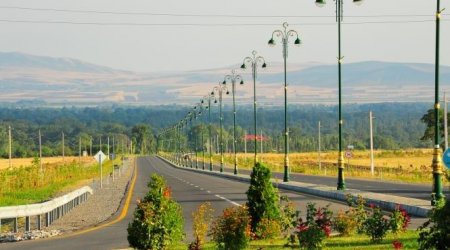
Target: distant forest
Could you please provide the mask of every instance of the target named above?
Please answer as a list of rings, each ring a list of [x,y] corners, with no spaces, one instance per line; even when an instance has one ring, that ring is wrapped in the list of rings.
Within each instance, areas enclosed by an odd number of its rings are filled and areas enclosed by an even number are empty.
[[[107,137],[110,137],[110,151],[114,142],[115,152],[127,151],[132,144],[134,153],[150,153],[156,150],[157,136],[163,129],[173,125],[184,117],[192,108],[184,106],[151,106],[147,107],[115,106],[106,107],[70,107],[58,108],[6,107],[0,108],[0,157],[8,157],[8,127],[11,126],[12,138],[12,157],[33,157],[38,155],[38,130],[42,132],[43,156],[62,155],[62,132],[65,138],[64,149],[66,155],[78,155],[80,141],[82,149],[88,152],[92,149],[94,153],[100,148],[100,138],[102,142],[102,151],[106,150]],[[376,149],[393,149],[431,147],[431,140],[421,140],[427,126],[421,119],[433,105],[421,103],[382,103],[380,104],[346,104],[343,109],[344,119],[343,132],[345,146],[352,144],[356,149],[369,149],[369,110],[374,113],[374,144]],[[317,151],[318,142],[318,123],[321,122],[321,146],[324,151],[337,149],[338,128],[337,107],[321,105],[293,105],[289,107],[290,148],[291,152]],[[284,107],[260,107],[258,111],[258,134],[262,132],[265,139],[263,147],[264,152],[281,152],[283,149]],[[238,151],[244,151],[245,143],[243,139],[246,134],[253,134],[253,111],[251,106],[244,106],[237,110]],[[186,137],[190,138],[190,144],[192,148],[195,139],[199,145],[202,138],[200,132],[203,132],[203,137],[207,136],[208,113],[205,109],[201,116],[186,129]],[[224,128],[225,150],[231,150],[233,117],[230,106],[224,106]],[[211,118],[213,134],[213,145],[217,145],[218,123],[218,106],[211,107]],[[249,141],[246,146],[248,151],[253,151],[253,144]]]

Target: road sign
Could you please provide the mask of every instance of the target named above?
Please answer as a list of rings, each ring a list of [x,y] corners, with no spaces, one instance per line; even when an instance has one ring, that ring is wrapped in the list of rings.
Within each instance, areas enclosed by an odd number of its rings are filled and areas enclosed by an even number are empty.
[[[449,169],[450,169],[450,148],[446,150],[443,155],[443,162],[445,166]]]
[[[102,163],[107,159],[105,154],[100,150],[94,157],[94,158],[97,162]]]
[[[348,158],[352,158],[352,156],[353,156],[351,151],[346,151],[345,153],[345,157]]]

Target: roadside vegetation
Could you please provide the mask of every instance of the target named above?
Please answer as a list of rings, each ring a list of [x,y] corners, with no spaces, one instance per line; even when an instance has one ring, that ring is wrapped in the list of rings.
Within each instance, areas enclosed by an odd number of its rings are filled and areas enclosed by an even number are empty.
[[[64,163],[43,164],[42,172],[39,165],[39,159],[35,158],[29,165],[10,169],[0,170],[0,206],[8,206],[30,204],[48,200],[59,194],[63,191],[77,186],[90,181],[93,179],[98,179],[100,175],[99,166],[97,163],[91,163],[79,165],[78,161]],[[103,173],[105,177],[112,172],[113,164],[119,164],[121,159],[115,159],[117,160],[104,162],[103,167]]]

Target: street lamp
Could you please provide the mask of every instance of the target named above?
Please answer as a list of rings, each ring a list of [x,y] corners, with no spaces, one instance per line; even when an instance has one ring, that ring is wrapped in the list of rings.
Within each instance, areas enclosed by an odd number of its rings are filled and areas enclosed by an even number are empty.
[[[337,190],[345,190],[346,186],[345,187],[344,172],[344,156],[342,144],[342,127],[343,123],[342,114],[342,73],[341,69],[343,58],[341,54],[341,23],[343,19],[343,0],[335,0],[336,8],[336,20],[338,24],[338,93],[338,111],[339,133],[338,142],[339,146],[338,165],[338,177]],[[315,2],[317,6],[322,7],[326,4],[325,0],[316,0]],[[352,0],[357,5],[361,5],[363,0]]]
[[[209,132],[209,168],[211,172],[213,170],[212,155],[212,135],[211,128],[212,130],[211,119],[211,101],[213,97],[214,99],[214,90],[213,92],[207,95],[201,102],[204,103],[205,99],[207,100],[208,104],[207,108],[208,110],[208,114]]]
[[[234,160],[234,174],[236,175],[238,174],[237,165],[236,144],[236,113],[235,102],[236,82],[239,81],[242,86],[244,83],[241,76],[237,74],[235,70],[233,69],[231,75],[226,75],[224,79],[223,83],[225,86],[227,82],[231,83],[232,90],[233,106],[233,140]]]
[[[256,92],[256,87],[257,69],[260,64],[262,68],[266,68],[266,64],[264,58],[261,56],[257,56],[257,52],[256,51],[252,51],[252,57],[245,57],[243,63],[241,67],[241,69],[246,69],[247,64],[251,64],[250,65],[252,69],[254,100],[254,136],[255,134],[254,141],[254,149],[255,147],[254,156],[254,165],[256,165],[257,159],[257,136],[256,138],[257,130],[257,123]]]
[[[435,131],[435,147],[434,147],[432,164],[433,172],[433,186],[431,204],[434,205],[439,201],[444,199],[445,197],[442,191],[442,177],[443,169],[441,157],[440,143],[439,124],[439,111],[440,107],[439,100],[439,62],[440,30],[440,19],[442,10],[440,8],[440,0],[437,0],[436,19],[436,35],[435,68],[435,102],[434,109],[435,125],[434,123]]]
[[[220,172],[223,172],[224,170],[224,159],[223,152],[224,154],[223,145],[223,123],[222,108],[223,94],[224,90],[227,95],[229,93],[226,87],[220,84],[218,86],[214,87],[212,92],[211,93],[212,96],[216,96],[214,95],[217,94],[219,95],[219,113],[220,133],[220,152],[221,156],[220,165]],[[216,103],[217,102],[217,98],[214,102]]]
[[[295,45],[300,45],[301,43],[298,34],[295,30],[287,30],[288,23],[284,22],[283,25],[283,30],[277,30],[273,31],[272,36],[268,43],[271,47],[275,45],[274,36],[281,37],[283,49],[284,69],[284,97],[285,110],[284,114],[285,118],[285,129],[284,133],[285,143],[285,148],[284,171],[284,176],[283,181],[288,183],[289,179],[289,160],[288,156],[289,152],[289,136],[287,116],[287,68],[286,68],[288,53],[288,47],[289,37],[295,36],[296,38],[294,42]]]

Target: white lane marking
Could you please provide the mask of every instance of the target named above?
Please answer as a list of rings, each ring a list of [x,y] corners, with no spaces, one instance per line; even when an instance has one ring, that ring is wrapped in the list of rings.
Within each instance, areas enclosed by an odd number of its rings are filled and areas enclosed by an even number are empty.
[[[211,191],[207,190],[207,193],[211,193]]]
[[[199,189],[202,191],[204,191],[204,189],[202,188]]]
[[[196,185],[195,187],[198,188],[200,187]]]
[[[230,203],[236,206],[241,206],[241,205],[224,197],[219,195],[214,195],[217,197]]]

